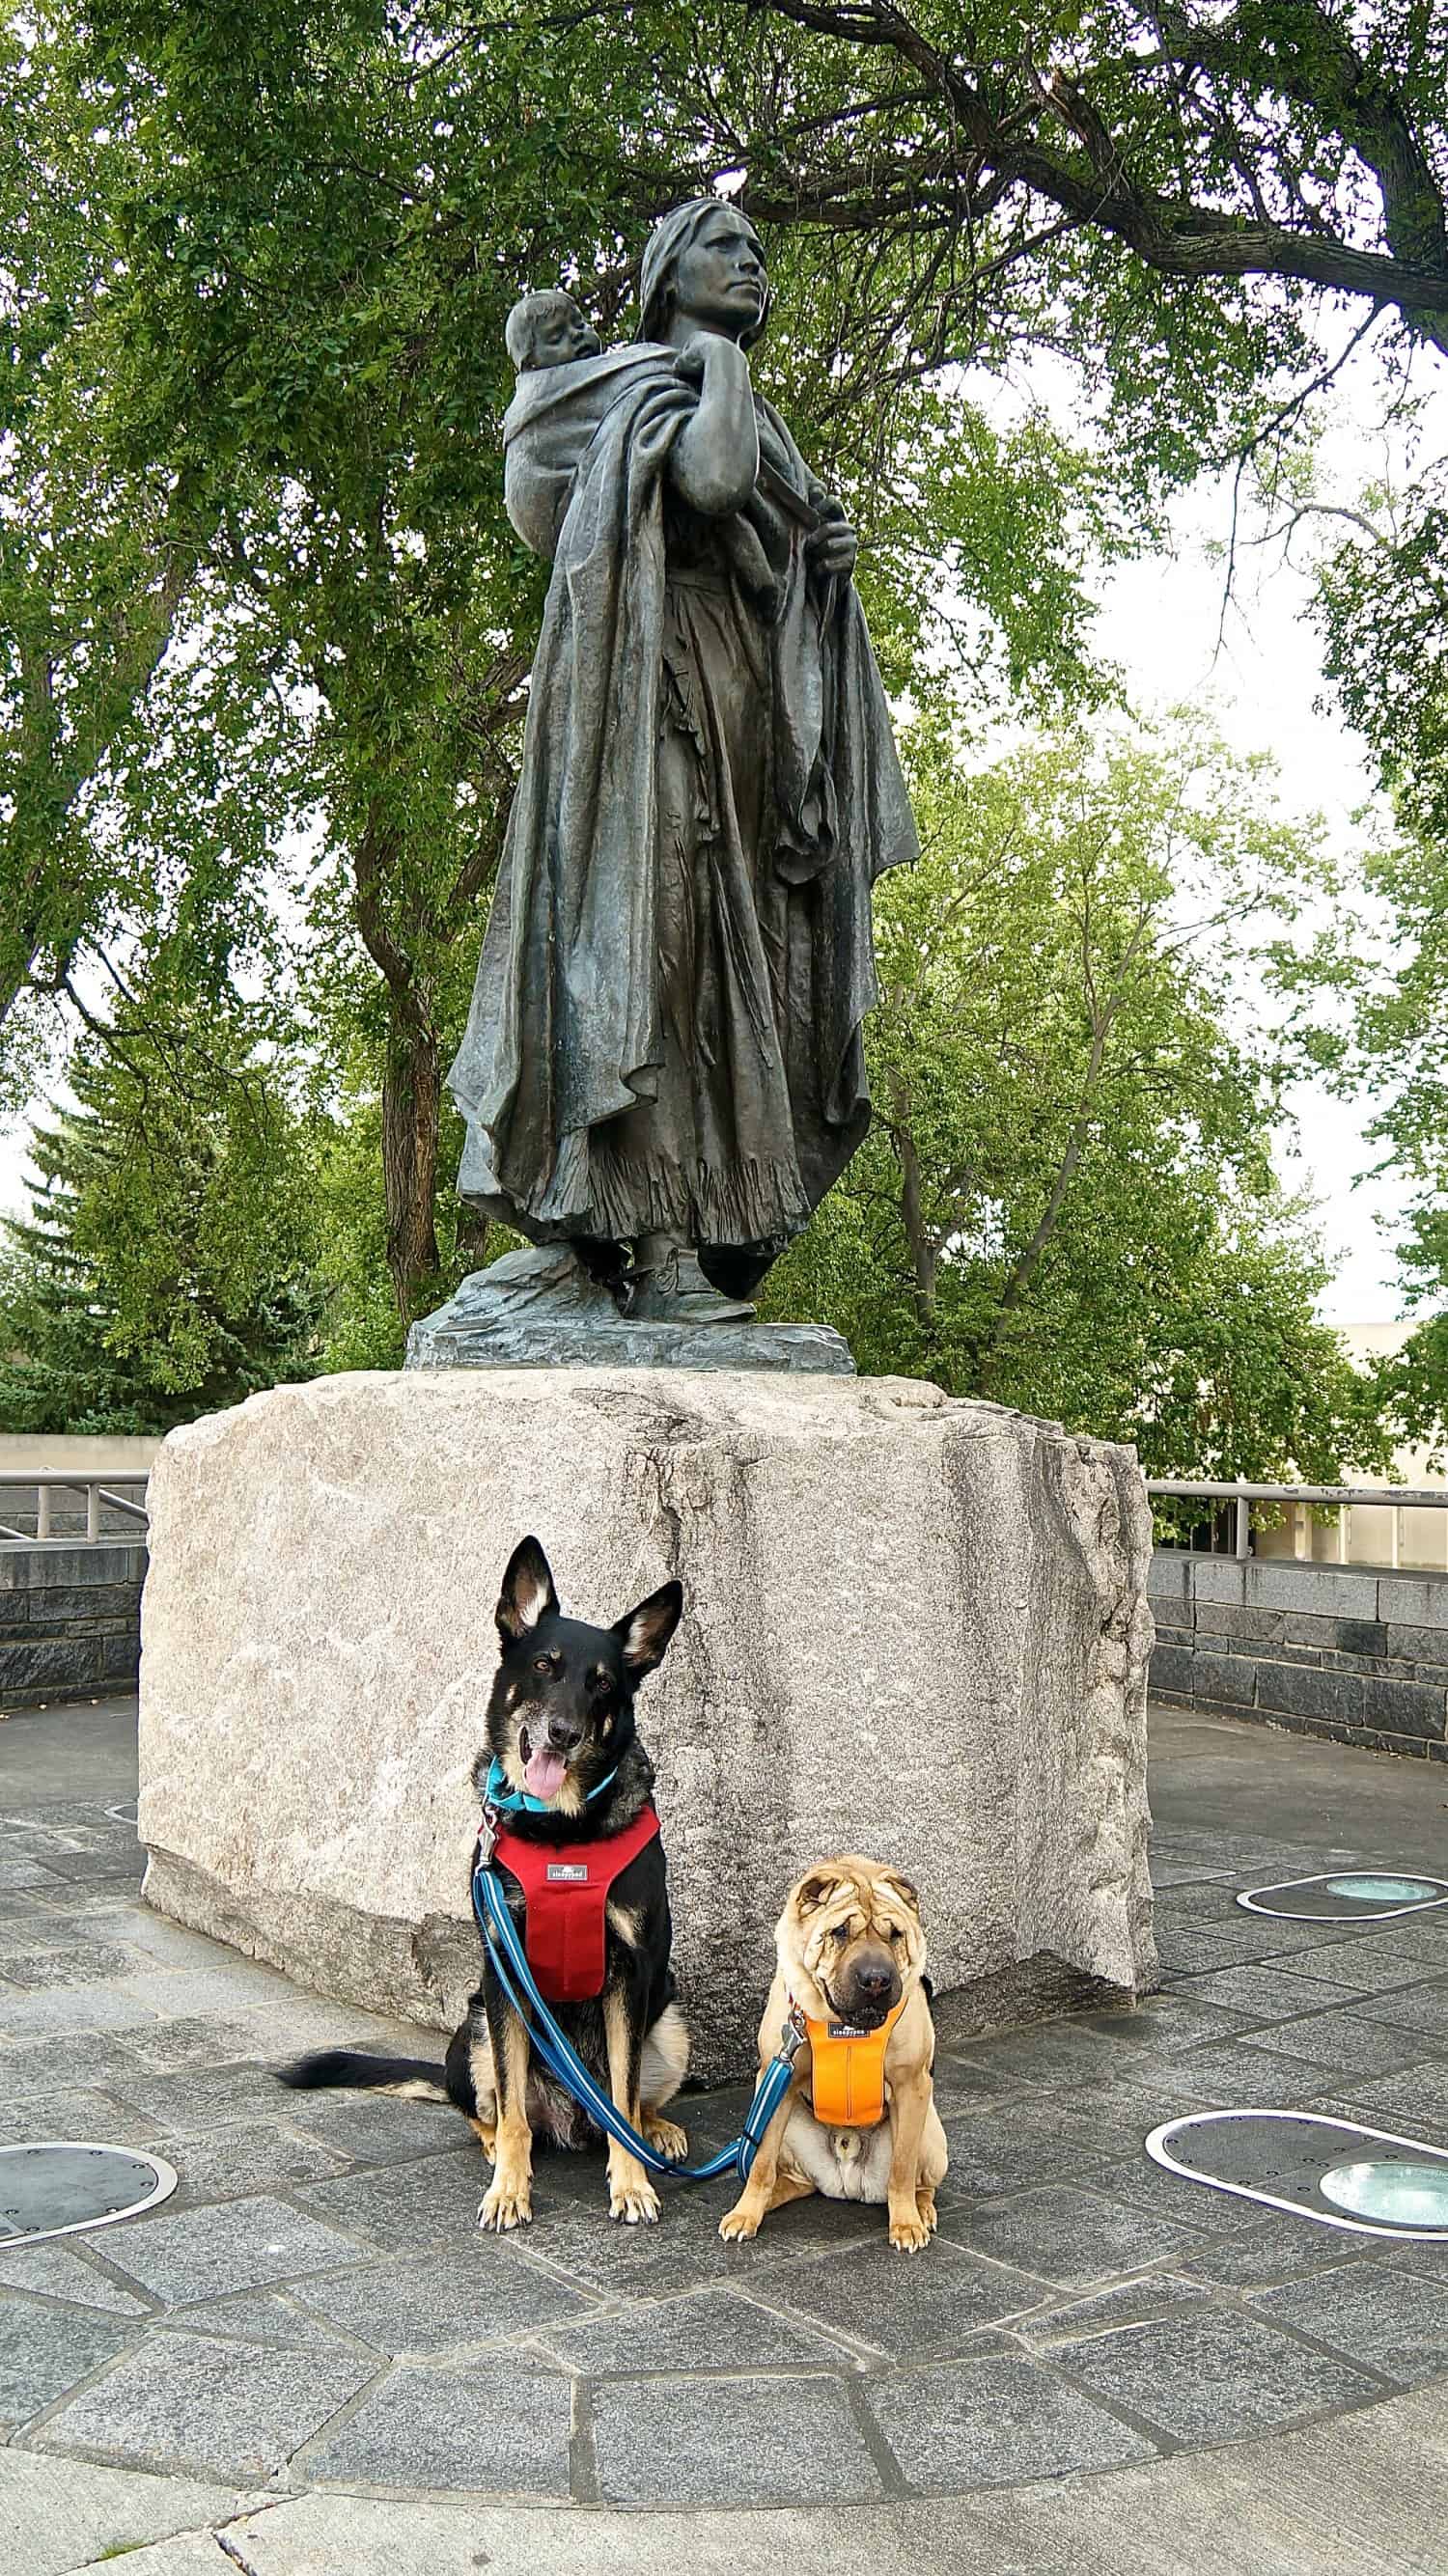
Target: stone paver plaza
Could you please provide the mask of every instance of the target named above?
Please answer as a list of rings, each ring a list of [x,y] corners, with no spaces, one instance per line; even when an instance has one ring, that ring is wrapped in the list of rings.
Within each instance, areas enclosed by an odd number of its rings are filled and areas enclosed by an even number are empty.
[[[418,2038],[318,1997],[147,1909],[124,1769],[90,1711],[15,1719],[0,1732],[0,2142],[84,2137],[153,2146],[179,2168],[178,2192],[151,2216],[0,2255],[0,2426],[9,2449],[217,2482],[251,2499],[306,2490],[608,2507],[842,2507],[1101,2474],[1334,2418],[1344,2444],[1359,2413],[1448,2376],[1448,2245],[1377,2244],[1194,2187],[1147,2162],[1141,2141],[1158,2119],[1208,2105],[1317,2106],[1448,2144],[1448,1913],[1360,1930],[1249,1917],[1233,1903],[1239,1886],[1348,1861],[1443,1866],[1442,1774],[1169,1716],[1153,1722],[1165,1782],[1153,1852],[1165,1991],[1135,2012],[1088,2012],[1001,2036],[967,2039],[947,1998],[936,2088],[952,2151],[937,2247],[913,2261],[888,2250],[879,2213],[813,2201],[775,2215],[752,2247],[725,2247],[715,2232],[729,2186],[670,2188],[659,2228],[626,2232],[607,2220],[600,2157],[542,2161],[532,2231],[503,2243],[477,2235],[480,2151],[449,2112],[385,2097],[282,2094],[268,2069],[300,2046]],[[1280,1796],[1290,1766],[1319,1762],[1334,1784],[1330,1850],[1309,1807],[1284,1840]],[[745,2096],[689,2096],[681,2107],[696,2145],[732,2135]],[[1218,1744],[1234,1828],[1202,1802]],[[66,1773],[45,1793],[45,1753],[71,1728]]]

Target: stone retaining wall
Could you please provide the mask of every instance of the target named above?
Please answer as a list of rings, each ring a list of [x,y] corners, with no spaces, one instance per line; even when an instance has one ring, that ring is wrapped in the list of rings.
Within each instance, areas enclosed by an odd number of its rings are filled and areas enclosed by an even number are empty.
[[[0,1547],[0,1711],[89,1698],[135,1687],[139,1654],[140,1597],[147,1566],[146,1547],[135,1544],[68,1546],[10,1545]]]
[[[1157,1549],[1149,1580],[1157,1640],[1150,1667],[1151,1696],[1170,1705],[1202,1708],[1373,1749],[1448,1759],[1448,1576],[1278,1561],[1232,1559]]]

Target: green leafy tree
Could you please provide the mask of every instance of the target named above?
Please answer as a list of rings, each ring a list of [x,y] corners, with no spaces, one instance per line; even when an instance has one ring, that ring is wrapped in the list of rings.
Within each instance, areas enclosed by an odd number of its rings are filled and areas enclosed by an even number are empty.
[[[1269,1478],[1291,1466],[1319,1478],[1381,1450],[1362,1380],[1312,1309],[1327,1275],[1301,1215],[1275,1188],[1266,1146],[1289,1061],[1265,998],[1293,947],[1293,920],[1329,881],[1316,834],[1273,813],[1268,764],[1234,756],[1185,716],[1158,738],[1055,736],[971,775],[939,736],[921,746],[914,783],[927,846],[919,868],[885,883],[876,917],[882,996],[867,1036],[877,1121],[857,1161],[773,1280],[772,1312],[823,1314],[847,1333],[863,1368],[930,1374],[955,1392],[980,1394],[1135,1440],[1156,1472]]]
[[[136,646],[109,719],[74,752],[65,934],[27,947],[31,981],[75,998],[74,966],[186,931],[213,982],[258,949],[286,850],[309,834],[310,1033],[338,1066],[365,1030],[378,1100],[386,1256],[401,1320],[439,1292],[441,1075],[459,1031],[509,800],[543,574],[513,539],[501,506],[500,417],[511,390],[502,321],[521,288],[572,276],[605,333],[628,332],[637,255],[652,216],[700,179],[693,107],[672,131],[660,95],[690,97],[708,55],[752,123],[773,75],[729,18],[706,28],[622,15],[567,24],[530,9],[481,31],[452,7],[379,8],[372,0],[262,0],[219,25],[213,0],[98,0],[30,13],[11,66],[27,144],[9,165],[10,204],[29,262],[15,309],[45,320],[27,453],[12,490],[34,613],[57,549],[75,563],[77,670],[109,605]],[[880,336],[888,278],[910,266],[903,240],[868,267],[780,223],[772,240],[780,295],[766,372],[812,453],[868,527],[870,603],[892,682],[930,690],[944,641],[987,682],[1079,687],[1090,679],[1086,558],[1122,540],[1099,474],[1035,413],[1009,431],[931,385]],[[87,211],[50,236],[23,215],[50,134],[64,144],[53,192]],[[104,520],[133,550],[124,563],[85,550],[90,474],[112,477]],[[26,841],[56,865],[53,830]]]
[[[183,1049],[174,1037],[174,1006],[159,1040],[137,1017],[71,1071],[75,1102],[32,1136],[32,1214],[8,1222],[0,1283],[0,1428],[35,1431],[162,1431],[270,1385],[313,1373],[318,1363],[324,1300],[318,1278],[317,1137],[289,1106],[274,1067],[257,1057],[246,1038],[212,1028]]]

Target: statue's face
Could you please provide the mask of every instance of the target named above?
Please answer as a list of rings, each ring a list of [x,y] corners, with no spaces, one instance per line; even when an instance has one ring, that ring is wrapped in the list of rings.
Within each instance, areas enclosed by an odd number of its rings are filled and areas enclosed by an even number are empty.
[[[758,328],[766,301],[767,273],[762,250],[752,230],[735,211],[722,204],[717,213],[709,216],[680,254],[674,274],[675,311],[686,319],[735,339]]]

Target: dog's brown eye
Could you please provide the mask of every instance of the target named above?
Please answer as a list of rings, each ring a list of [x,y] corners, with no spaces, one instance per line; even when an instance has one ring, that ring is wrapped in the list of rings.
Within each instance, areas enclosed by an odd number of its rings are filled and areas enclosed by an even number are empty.
[[[840,1944],[846,1940],[848,1933],[848,1926],[842,1925],[833,1928],[830,1934],[830,1938]]]
[[[540,1655],[535,1657],[533,1667],[535,1671],[545,1675],[550,1675],[557,1669],[557,1659],[550,1655]]]

